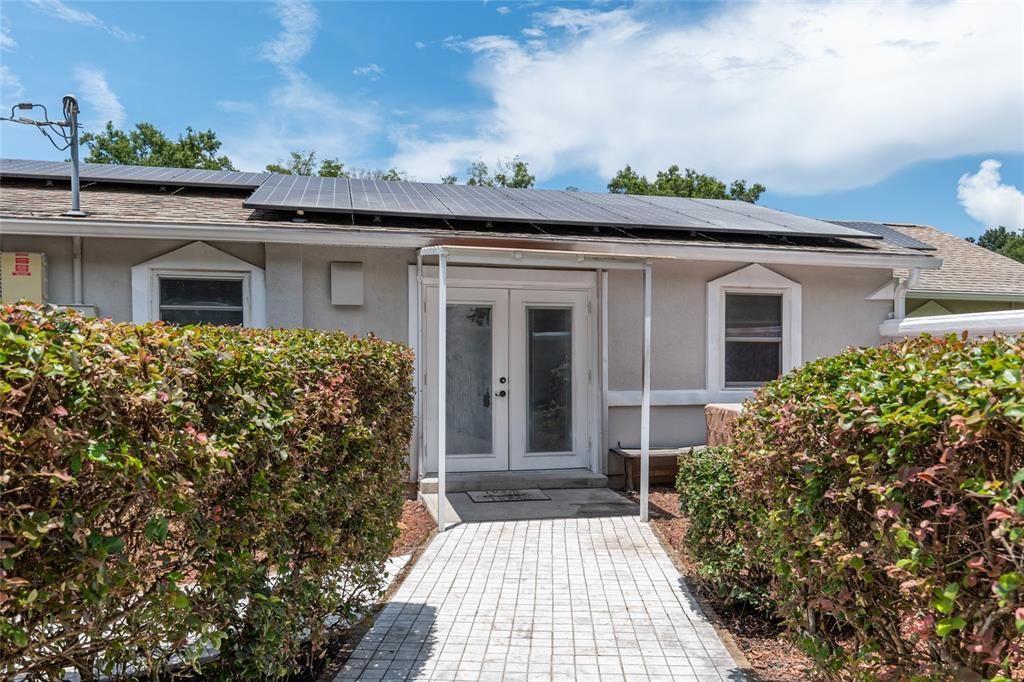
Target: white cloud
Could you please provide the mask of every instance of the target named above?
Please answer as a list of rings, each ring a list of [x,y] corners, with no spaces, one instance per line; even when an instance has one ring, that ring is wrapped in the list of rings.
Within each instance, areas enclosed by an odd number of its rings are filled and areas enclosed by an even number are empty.
[[[138,35],[124,30],[117,26],[108,24],[91,12],[67,4],[59,0],[30,0],[32,5],[51,16],[66,22],[104,31],[121,40],[129,42],[140,39]]]
[[[370,165],[370,161],[363,156],[368,150],[371,137],[379,131],[379,114],[374,103],[349,102],[317,84],[300,68],[299,63],[313,48],[320,21],[316,8],[305,0],[277,2],[275,12],[282,30],[272,39],[263,44],[262,58],[275,65],[280,79],[277,85],[270,88],[264,99],[249,101],[220,101],[218,107],[236,114],[236,123],[223,133],[224,151],[240,169],[261,171],[267,163],[286,158],[291,151],[315,150],[320,158],[340,157],[347,165]]]
[[[1002,164],[998,160],[990,159],[982,162],[977,174],[964,174],[959,180],[957,194],[959,201],[969,216],[986,228],[1001,226],[1014,229],[1024,229],[1024,192],[1012,185],[1002,184],[999,170]]]
[[[274,38],[263,44],[263,56],[267,61],[282,66],[294,65],[307,55],[312,47],[316,32],[319,26],[319,16],[312,4],[306,0],[279,0],[275,5],[275,13],[282,26],[282,31]]]
[[[449,36],[444,46],[475,55],[473,81],[489,96],[490,104],[478,111],[480,124],[468,131],[436,130],[428,126],[398,130],[393,164],[423,178],[463,169],[467,161],[521,154],[541,179],[573,169],[609,177],[626,163],[648,175],[675,162],[728,178],[743,177],[786,193],[816,193],[871,184],[913,163],[983,151],[1023,151],[1019,114],[1024,108],[1024,61],[1005,57],[1019,52],[1019,28],[1024,18],[1024,7],[1018,3],[951,2],[861,2],[725,4],[695,23],[675,22],[643,3],[624,9],[560,9],[539,13],[525,36]]]
[[[0,64],[0,92],[1,98],[6,105],[8,98],[16,98],[21,96],[24,92],[24,88],[18,76],[11,72],[7,65]],[[9,115],[9,112],[4,113]]]
[[[416,41],[415,40],[414,45],[416,49],[420,50],[424,49],[426,46],[425,42],[420,41]]]
[[[13,50],[17,45],[17,43],[11,34],[8,22],[3,16],[0,16],[0,49],[7,50]]]
[[[352,73],[357,76],[367,77],[371,80],[375,81],[380,79],[384,72],[384,69],[375,63],[360,66],[353,69]]]
[[[503,16],[508,15],[512,11],[510,7],[506,6],[500,6],[495,9],[499,14]]]
[[[81,89],[83,102],[82,111],[83,126],[88,126],[95,130],[102,128],[109,121],[119,128],[123,125],[125,117],[125,109],[118,97],[109,86],[104,72],[94,67],[86,66],[80,66],[75,69],[74,75]]]

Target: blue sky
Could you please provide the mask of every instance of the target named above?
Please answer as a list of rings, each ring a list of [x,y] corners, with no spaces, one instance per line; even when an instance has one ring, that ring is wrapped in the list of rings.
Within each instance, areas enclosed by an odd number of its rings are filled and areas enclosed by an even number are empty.
[[[995,222],[1023,225],[1024,221],[1024,85],[1024,7],[1015,3],[712,3],[568,4],[488,2],[415,3],[199,2],[79,3],[41,0],[0,5],[0,102],[41,101],[56,110],[65,91],[78,94],[90,130],[110,119],[125,127],[146,120],[175,135],[186,127],[215,130],[238,167],[251,170],[281,159],[292,149],[312,149],[356,167],[398,167],[427,182],[481,159],[489,163],[518,154],[529,162],[541,187],[601,190],[615,170],[628,163],[648,175],[672,163],[768,185],[762,204],[811,216],[929,223],[966,237]],[[0,152],[6,158],[64,158],[31,128],[4,123],[0,130]]]

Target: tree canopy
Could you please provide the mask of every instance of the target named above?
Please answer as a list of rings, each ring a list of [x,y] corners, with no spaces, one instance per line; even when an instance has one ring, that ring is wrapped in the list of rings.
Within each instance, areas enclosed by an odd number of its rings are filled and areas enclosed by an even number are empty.
[[[1001,226],[988,229],[978,238],[968,237],[967,240],[985,248],[1018,261],[1024,263],[1024,231],[1017,231]]]
[[[658,171],[654,181],[649,181],[647,177],[639,174],[627,165],[610,180],[607,186],[609,191],[615,193],[740,200],[755,203],[766,189],[764,185],[755,183],[748,187],[745,180],[736,179],[729,185],[712,175],[701,173],[687,167],[682,173],[678,165],[671,165],[667,170]]]
[[[353,178],[360,179],[400,181],[408,179],[407,173],[394,168],[384,169],[370,169],[348,168],[336,158],[328,158],[321,160],[318,167],[316,162],[317,154],[314,150],[290,152],[290,157],[286,162],[266,165],[266,171],[290,175]]]
[[[108,122],[104,130],[98,133],[82,133],[81,144],[89,149],[83,161],[91,163],[172,167],[217,170],[236,170],[228,156],[217,154],[223,144],[212,130],[196,131],[189,127],[174,141],[152,124],[144,122],[136,124],[135,128],[126,131],[118,129]]]
[[[517,155],[512,158],[498,161],[493,175],[485,162],[479,161],[472,163],[466,171],[467,175],[466,185],[475,186],[519,188],[531,188],[535,183],[536,177],[529,173],[528,163]],[[441,182],[445,184],[456,184],[458,179],[455,175],[447,175],[441,177]]]

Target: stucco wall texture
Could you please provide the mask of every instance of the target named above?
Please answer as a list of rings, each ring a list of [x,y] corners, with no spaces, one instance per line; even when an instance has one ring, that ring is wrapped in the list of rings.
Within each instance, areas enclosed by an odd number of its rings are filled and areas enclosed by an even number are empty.
[[[332,247],[211,241],[209,245],[266,270],[268,325],[335,330],[408,342],[408,266],[415,263],[414,249]],[[703,389],[705,381],[705,331],[706,282],[744,267],[749,263],[712,263],[696,261],[663,261],[653,265],[652,385],[655,390]],[[864,300],[893,276],[891,270],[801,266],[769,266],[774,271],[802,285],[802,361],[838,353],[849,345],[872,345],[880,342],[878,328],[891,311],[891,302]],[[84,303],[95,305],[100,315],[130,322],[132,318],[130,267],[182,247],[189,242],[158,239],[83,238]],[[608,302],[608,385],[610,390],[638,390],[641,386],[642,281],[639,271],[609,271]],[[46,253],[48,301],[60,304],[72,301],[72,240],[68,237],[0,236],[0,249]],[[674,446],[704,443],[705,431],[702,405],[659,406],[652,409],[652,446]],[[330,297],[330,263],[336,261],[361,262],[364,274],[364,301],[362,306],[333,306]],[[611,407],[609,417],[609,445],[635,446],[639,441],[639,408]],[[609,461],[608,474],[618,473],[615,461]]]

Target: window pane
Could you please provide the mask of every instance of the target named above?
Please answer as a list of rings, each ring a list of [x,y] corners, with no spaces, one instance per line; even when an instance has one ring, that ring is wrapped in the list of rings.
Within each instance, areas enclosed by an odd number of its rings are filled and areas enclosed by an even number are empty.
[[[726,338],[782,338],[782,297],[778,295],[739,294],[726,293]]]
[[[756,385],[776,379],[781,373],[781,342],[759,342],[733,341],[725,343],[725,381],[727,386],[743,386]]]
[[[243,325],[243,310],[190,309],[170,309],[160,308],[160,319],[168,323],[184,325],[191,324],[237,325]]]
[[[160,277],[160,306],[188,306],[205,307],[210,306],[243,307],[242,279],[210,279],[168,278]]]
[[[566,452],[572,449],[572,308],[529,308],[527,312],[528,356],[528,452]]]
[[[488,454],[493,452],[492,435],[492,310],[489,306],[466,304],[456,304],[447,306],[446,387],[446,452],[450,454]]]

